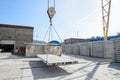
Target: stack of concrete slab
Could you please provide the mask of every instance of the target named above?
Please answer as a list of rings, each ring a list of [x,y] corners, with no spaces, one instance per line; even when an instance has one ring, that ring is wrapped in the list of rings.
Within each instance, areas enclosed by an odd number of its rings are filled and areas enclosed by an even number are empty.
[[[67,51],[68,45],[62,45],[62,53],[67,53]]]
[[[30,43],[26,44],[26,49],[25,53],[26,51],[25,56],[29,57],[36,56],[36,54],[43,54],[44,52],[44,47],[40,45],[42,44],[35,44]]]
[[[80,49],[80,55],[87,56],[89,56],[89,47],[87,42],[83,42],[82,44],[81,42]]]
[[[89,53],[89,56],[92,56],[92,42],[87,42],[88,49]]]
[[[114,53],[114,45],[113,41],[104,41],[103,43],[104,55],[103,57],[106,58],[112,58],[112,56]]]
[[[62,45],[62,53],[66,53],[66,52],[67,48],[66,50],[67,46],[68,45]]]
[[[62,51],[61,46],[51,45],[42,45],[44,48],[44,53],[47,54],[52,54],[60,56],[61,54],[61,49]]]
[[[101,41],[97,42],[99,41],[95,42],[93,42],[92,45],[92,55],[90,56],[97,57],[103,58],[104,54],[103,47],[103,42]]]
[[[29,57],[36,56],[38,54],[48,54],[61,55],[62,52],[60,51],[62,50],[61,47],[62,46],[56,45],[44,45],[31,43],[27,43],[29,44],[26,44],[26,51],[25,56]]]
[[[114,41],[114,50],[115,48],[114,55],[114,61],[116,62],[120,62],[120,39],[116,39],[112,41]]]
[[[92,42],[92,46],[90,48],[91,52],[91,56],[95,57],[106,58],[112,58],[112,56],[114,53],[114,45],[113,41],[98,41],[96,42]]]
[[[76,43],[74,44],[72,44],[73,55],[74,54],[78,54],[76,55],[80,54],[80,44]]]
[[[112,58],[113,55],[115,51],[114,50],[114,44],[116,44],[117,44],[117,47],[119,45],[117,43],[120,41],[115,40],[117,41],[112,42],[114,41],[103,41],[89,42],[84,42],[72,44],[67,44],[63,46],[66,46],[62,48],[64,48],[64,53],[72,54],[76,54],[85,56],[89,56],[103,58]],[[119,47],[115,48],[117,49]]]
[[[71,54],[73,53],[73,45],[72,44],[68,44],[66,50],[67,48],[66,53]]]

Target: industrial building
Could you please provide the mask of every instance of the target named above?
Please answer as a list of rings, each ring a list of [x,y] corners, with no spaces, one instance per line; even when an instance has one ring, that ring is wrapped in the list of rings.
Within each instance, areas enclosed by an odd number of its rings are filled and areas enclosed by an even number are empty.
[[[89,42],[90,40],[91,39],[86,39],[74,38],[68,38],[70,39],[65,39],[64,42],[64,44],[71,44],[83,42]]]
[[[12,25],[4,24],[0,24],[0,48],[1,52],[10,52],[17,49],[24,48],[25,48],[25,44],[23,43],[29,43],[33,42],[33,32],[34,28],[32,27],[26,26]]]

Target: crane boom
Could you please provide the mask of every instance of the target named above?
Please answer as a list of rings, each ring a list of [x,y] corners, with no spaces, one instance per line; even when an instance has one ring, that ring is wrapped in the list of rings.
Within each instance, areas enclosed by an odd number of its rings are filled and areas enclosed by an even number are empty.
[[[102,8],[102,14],[103,26],[103,30],[104,40],[107,40],[108,36],[109,23],[110,15],[111,4],[111,0],[101,0]]]

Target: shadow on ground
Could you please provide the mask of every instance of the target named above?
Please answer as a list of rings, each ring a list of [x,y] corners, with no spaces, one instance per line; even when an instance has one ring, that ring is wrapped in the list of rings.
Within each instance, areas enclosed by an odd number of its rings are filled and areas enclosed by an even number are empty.
[[[120,63],[112,63],[114,62],[110,63],[108,67],[111,68],[118,70],[120,70]]]
[[[67,78],[67,80],[76,80],[76,79],[79,79],[80,80],[81,78],[84,78],[84,80],[92,80],[92,79],[95,79],[93,78],[94,74],[95,74],[99,67],[99,64],[96,64],[95,63],[93,64],[93,63],[89,63],[89,64],[87,64],[77,69],[78,69],[72,72],[73,75],[74,73],[80,73],[77,75],[76,76],[72,76],[73,77]],[[86,70],[86,68],[91,67],[91,66],[94,66],[93,69],[91,71]],[[65,76],[58,78],[58,80],[64,80]],[[83,80],[83,79],[82,79]],[[96,80],[97,80],[97,79]]]
[[[20,59],[25,57],[22,56],[14,55],[10,53],[0,53],[0,60],[4,60],[13,59]]]
[[[61,76],[69,75],[72,74],[63,69],[58,66],[48,66],[41,61],[31,61],[29,62],[31,69],[34,80],[38,79],[51,78],[52,78],[56,77]]]
[[[84,60],[88,61],[97,62],[111,62],[113,60],[111,59],[106,59],[98,57],[94,57],[90,56],[92,57],[84,56],[79,55],[79,56],[71,54],[65,54],[65,55],[75,58]]]

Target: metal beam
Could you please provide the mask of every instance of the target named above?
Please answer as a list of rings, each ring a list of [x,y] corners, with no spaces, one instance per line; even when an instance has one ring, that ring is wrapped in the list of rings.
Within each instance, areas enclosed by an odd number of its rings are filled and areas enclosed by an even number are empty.
[[[111,0],[101,0],[102,10],[102,14],[103,26],[103,30],[104,40],[107,40],[108,36],[109,23],[110,15],[111,4]]]

